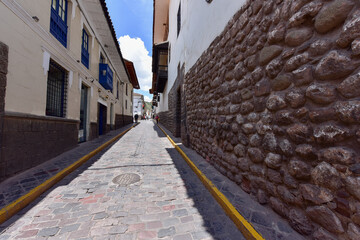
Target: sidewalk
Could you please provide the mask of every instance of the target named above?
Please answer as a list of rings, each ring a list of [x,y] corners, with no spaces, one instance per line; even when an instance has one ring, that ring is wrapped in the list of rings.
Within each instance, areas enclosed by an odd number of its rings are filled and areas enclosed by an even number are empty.
[[[170,239],[178,240],[185,239],[229,239],[240,240],[244,239],[242,235],[178,153],[159,129],[152,121],[141,121],[141,123],[121,138],[107,150],[102,152],[70,174],[35,201],[12,218],[0,226],[0,240],[17,238],[34,239]],[[22,182],[21,189],[27,181],[23,179],[38,179],[27,174],[27,178],[12,177],[12,182]],[[52,160],[54,167],[61,168],[57,164],[65,160],[59,156],[56,160]],[[48,176],[51,169],[43,166],[36,172],[45,171]],[[79,150],[72,153],[78,154]]]
[[[73,149],[62,154],[40,165],[23,172],[12,177],[0,183],[0,209],[17,199],[45,181],[55,175],[60,171],[73,163],[85,155],[94,150],[103,144],[127,129],[134,125],[130,124],[116,130],[112,131],[105,135],[103,135],[91,141],[82,143]]]
[[[231,181],[214,168],[213,166],[193,150],[186,147],[181,143],[181,139],[175,137],[164,127],[160,124],[162,128],[183,151],[200,170],[228,199],[238,211],[248,222],[252,224],[256,231],[262,235],[267,240],[283,240],[287,239],[296,240],[306,239],[290,227],[287,221],[282,218],[269,208],[264,207],[255,200],[251,198],[249,194],[245,193],[237,184]]]

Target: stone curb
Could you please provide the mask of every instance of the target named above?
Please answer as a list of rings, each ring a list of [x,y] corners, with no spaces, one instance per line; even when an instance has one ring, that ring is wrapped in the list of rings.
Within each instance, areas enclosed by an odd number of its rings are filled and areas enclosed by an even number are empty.
[[[210,192],[226,213],[239,229],[246,239],[251,240],[265,240],[253,227],[235,208],[230,202],[217,188],[196,166],[187,156],[181,149],[159,125],[157,125],[169,140],[171,143],[184,159]]]
[[[9,204],[0,210],[0,224],[4,223],[18,212],[29,204],[46,191],[65,177],[83,164],[112,143],[117,140],[126,133],[140,123],[137,123],[105,143],[88,154],[84,156],[74,163],[64,169],[46,181],[19,198],[13,202]]]

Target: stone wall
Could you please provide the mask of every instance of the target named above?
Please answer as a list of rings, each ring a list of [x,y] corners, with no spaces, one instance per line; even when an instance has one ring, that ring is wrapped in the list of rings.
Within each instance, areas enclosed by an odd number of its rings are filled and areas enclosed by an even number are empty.
[[[96,122],[90,122],[90,128],[88,140],[90,141],[98,137],[99,137],[98,128],[98,123]]]
[[[184,78],[185,66],[182,64],[181,69],[179,64],[178,68],[178,72],[177,77],[172,87],[169,92],[168,97],[168,107],[169,111],[159,113],[160,120],[163,125],[175,136],[181,138],[184,145],[188,147],[189,136],[187,132],[186,115],[187,117],[186,110],[186,101],[184,85]]]
[[[78,145],[78,135],[79,121],[63,119],[51,117],[44,117],[14,113],[10,113],[6,112],[3,119],[4,124],[3,126],[1,152],[1,158],[5,165],[3,174],[1,180],[17,173],[38,165]]]
[[[115,129],[117,129],[129,124],[133,123],[133,118],[134,117],[125,115],[119,114],[115,114]]]
[[[303,235],[315,239],[359,239],[360,233],[360,74],[360,2],[353,0],[256,0],[250,1],[229,21],[227,26],[185,76],[185,86],[188,132],[190,136],[190,145],[221,172],[237,183],[262,204],[266,204],[289,221],[292,227]]]
[[[6,174],[6,165],[5,160],[3,157],[3,153],[1,145],[2,147],[3,145],[2,140],[3,128],[5,104],[5,98],[7,79],[6,74],[7,76],[8,60],[8,46],[1,42],[0,43],[0,179],[4,178]]]
[[[175,126],[174,115],[173,111],[165,111],[167,112],[162,112],[158,113],[159,118],[160,118],[159,122],[166,128],[173,133],[175,132]]]

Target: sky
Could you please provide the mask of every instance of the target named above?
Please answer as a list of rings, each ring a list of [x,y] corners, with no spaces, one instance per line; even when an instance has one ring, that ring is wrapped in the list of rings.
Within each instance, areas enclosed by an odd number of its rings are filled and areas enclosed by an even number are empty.
[[[106,0],[107,5],[120,46],[123,57],[133,62],[134,64],[137,76],[140,86],[139,90],[134,89],[134,92],[144,95],[146,101],[151,101],[152,95],[148,93],[152,83],[152,73],[151,69],[152,63],[151,55],[152,49],[152,37],[153,5],[153,0]]]

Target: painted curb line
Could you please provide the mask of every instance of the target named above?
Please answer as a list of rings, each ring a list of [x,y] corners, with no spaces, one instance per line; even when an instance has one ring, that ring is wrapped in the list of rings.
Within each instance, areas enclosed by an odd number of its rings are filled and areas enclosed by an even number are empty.
[[[230,202],[217,188],[197,167],[188,157],[181,149],[170,137],[161,127],[157,124],[161,131],[164,133],[171,143],[184,159],[210,192],[226,213],[235,224],[247,240],[265,240],[253,227],[236,209]]]
[[[16,200],[6,206],[0,210],[0,224],[4,223],[18,212],[29,204],[46,191],[65,177],[83,164],[112,143],[117,140],[126,133],[139,124],[137,123],[128,129],[124,131],[105,143],[88,154],[84,156],[75,162],[44,182]]]

